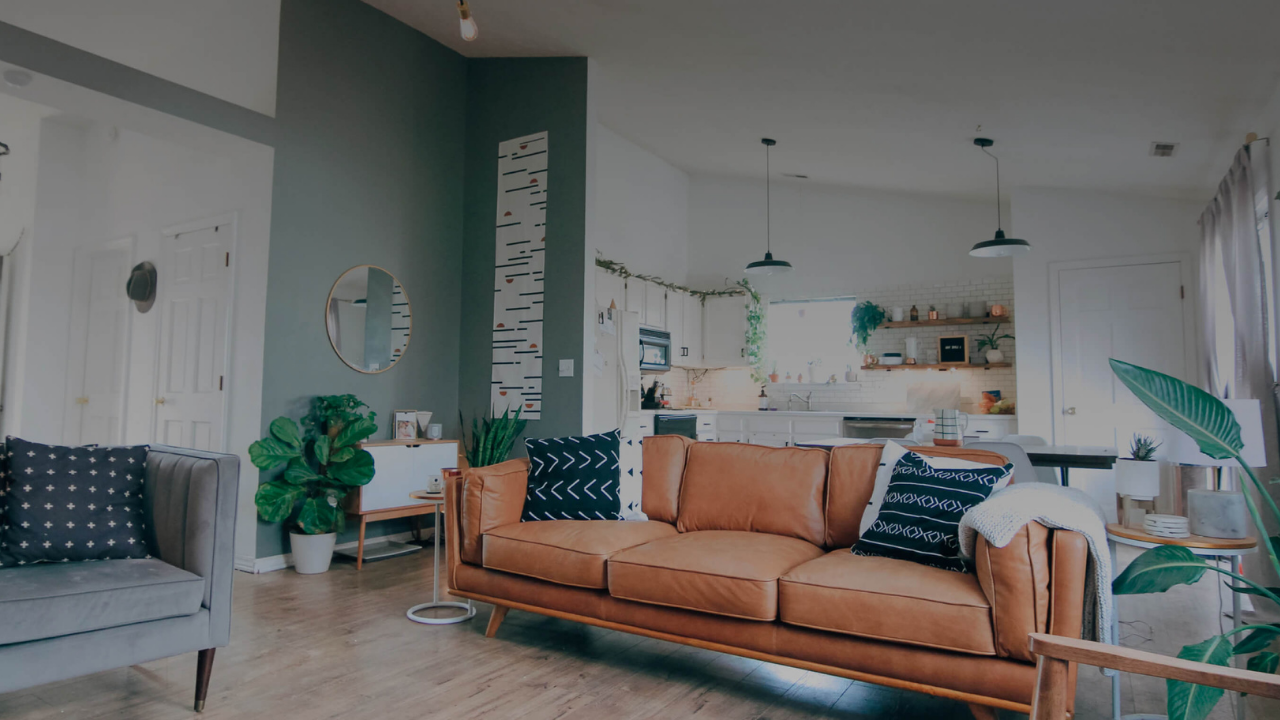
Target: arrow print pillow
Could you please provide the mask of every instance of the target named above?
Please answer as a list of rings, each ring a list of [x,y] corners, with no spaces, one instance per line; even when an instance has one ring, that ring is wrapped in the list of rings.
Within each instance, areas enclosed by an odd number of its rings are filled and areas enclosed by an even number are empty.
[[[12,437],[7,439],[6,457],[8,486],[5,499],[8,507],[3,530],[6,558],[0,558],[0,562],[18,564],[149,557],[143,506],[143,494],[147,446],[121,447],[68,447],[39,444]]]
[[[525,439],[526,449],[530,462],[527,494],[521,518],[522,522],[550,520],[621,520],[620,483],[619,430],[595,435],[544,439]]]

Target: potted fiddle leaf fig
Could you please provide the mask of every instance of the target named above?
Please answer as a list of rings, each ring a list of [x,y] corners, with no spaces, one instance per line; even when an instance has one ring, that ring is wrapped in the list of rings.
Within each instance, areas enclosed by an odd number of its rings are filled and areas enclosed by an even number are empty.
[[[352,395],[318,397],[313,400],[312,411],[302,420],[303,432],[291,417],[277,417],[269,426],[270,435],[250,445],[249,456],[255,466],[266,473],[284,466],[283,472],[259,486],[254,500],[260,516],[267,522],[288,522],[295,570],[302,574],[316,574],[328,571],[337,535],[345,525],[343,502],[351,489],[368,484],[375,475],[373,455],[357,445],[377,431],[375,412],[361,413],[360,409],[366,406]]]
[[[1266,487],[1242,458],[1241,428],[1231,410],[1220,399],[1180,379],[1111,358],[1111,369],[1133,394],[1161,418],[1196,441],[1201,452],[1214,459],[1235,459],[1276,522],[1280,522],[1280,510]],[[1245,577],[1210,563],[1181,546],[1164,545],[1145,551],[1113,581],[1114,594],[1140,594],[1164,592],[1177,585],[1196,583],[1210,570],[1233,578],[1227,585],[1235,593],[1244,593],[1265,599],[1280,609],[1280,587],[1265,587]],[[1280,633],[1280,624],[1248,624],[1181,649],[1177,658],[1227,667],[1235,656],[1247,656],[1247,669],[1274,674],[1280,666],[1280,655],[1275,652]],[[1204,720],[1225,692],[1221,689],[1168,680],[1167,713],[1171,720]],[[1244,499],[1273,568],[1280,576],[1280,535],[1269,536],[1256,500],[1245,489]]]

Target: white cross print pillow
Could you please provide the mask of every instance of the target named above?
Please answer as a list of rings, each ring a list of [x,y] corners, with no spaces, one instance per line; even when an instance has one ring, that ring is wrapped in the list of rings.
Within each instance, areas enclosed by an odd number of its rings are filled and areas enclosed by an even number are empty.
[[[8,437],[4,460],[8,466],[7,513],[3,535],[6,557],[1,562],[22,565],[39,562],[57,562],[150,557],[146,540],[143,498],[147,446],[119,447],[67,447],[46,445]]]

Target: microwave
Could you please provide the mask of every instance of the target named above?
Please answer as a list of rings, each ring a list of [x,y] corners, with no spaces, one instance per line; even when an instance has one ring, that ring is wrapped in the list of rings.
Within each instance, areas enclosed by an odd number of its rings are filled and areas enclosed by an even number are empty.
[[[656,373],[668,372],[671,368],[671,340],[669,332],[650,329],[641,327],[639,331],[640,357],[640,368],[641,372]]]

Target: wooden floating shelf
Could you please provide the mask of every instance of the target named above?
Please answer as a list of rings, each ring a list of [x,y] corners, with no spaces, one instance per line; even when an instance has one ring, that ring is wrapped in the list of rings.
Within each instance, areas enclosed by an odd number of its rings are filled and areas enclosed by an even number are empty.
[[[1011,317],[960,318],[931,320],[905,321],[896,322],[892,321],[881,323],[880,328],[936,327],[941,326],[951,326],[981,324],[1011,324]]]
[[[894,365],[889,366],[881,365],[868,366],[864,365],[861,369],[870,371],[917,370],[938,370],[942,371],[959,368],[964,369],[981,369],[1006,368],[1012,367],[1012,363],[1002,362],[1000,363],[990,363],[979,365],[960,363],[936,364]]]

